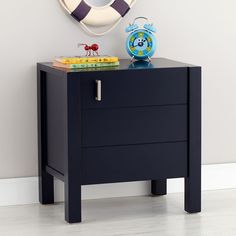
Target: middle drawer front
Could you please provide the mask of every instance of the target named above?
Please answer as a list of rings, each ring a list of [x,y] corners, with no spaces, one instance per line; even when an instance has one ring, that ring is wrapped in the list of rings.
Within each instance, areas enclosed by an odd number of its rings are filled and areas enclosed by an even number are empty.
[[[140,107],[131,108],[109,109],[102,109],[84,110],[82,114],[82,147],[88,147],[105,146],[120,145],[139,144],[163,142],[168,142],[183,141],[187,140],[187,105],[173,105],[171,106],[162,106]]]

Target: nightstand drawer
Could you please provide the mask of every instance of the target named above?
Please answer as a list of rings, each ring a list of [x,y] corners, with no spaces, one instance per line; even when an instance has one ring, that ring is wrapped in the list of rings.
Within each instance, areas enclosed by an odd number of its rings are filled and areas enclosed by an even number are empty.
[[[98,109],[84,110],[82,113],[82,146],[86,147],[120,145],[165,142],[171,142],[187,140],[187,105],[172,105],[170,106],[158,106],[142,107],[128,108],[106,109]]]
[[[103,72],[94,72],[81,74],[81,82],[82,104],[83,109],[99,108],[143,106],[157,105],[178,104],[183,104],[187,103],[187,68],[170,68],[172,69],[149,70],[123,71],[111,72],[107,71]],[[96,98],[100,95],[100,99]]]
[[[187,176],[187,142],[179,142],[177,143],[169,143],[137,145],[107,147],[85,148],[82,149],[82,167],[83,165],[82,174],[82,184],[92,184],[112,182],[133,181],[156,179],[184,177]]]

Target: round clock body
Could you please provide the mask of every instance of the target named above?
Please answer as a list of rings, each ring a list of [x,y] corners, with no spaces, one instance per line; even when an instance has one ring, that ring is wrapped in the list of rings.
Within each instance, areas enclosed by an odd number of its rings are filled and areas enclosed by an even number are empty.
[[[126,46],[127,51],[130,56],[133,57],[138,60],[144,60],[150,58],[154,55],[156,48],[156,39],[155,35],[148,31],[143,29],[139,30],[136,30],[132,32],[131,33],[128,37],[127,39]]]

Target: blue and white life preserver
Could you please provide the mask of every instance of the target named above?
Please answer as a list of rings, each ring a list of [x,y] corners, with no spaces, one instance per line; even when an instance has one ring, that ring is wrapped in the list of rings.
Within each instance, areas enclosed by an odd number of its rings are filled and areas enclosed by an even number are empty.
[[[64,9],[74,18],[81,23],[84,28],[90,33],[98,36],[103,35],[111,31],[121,20],[129,11],[133,5],[137,0],[114,0],[110,3],[104,6],[100,7],[93,6],[84,0],[59,0]],[[93,26],[112,26],[108,30],[102,33],[96,33],[90,30],[86,25]]]

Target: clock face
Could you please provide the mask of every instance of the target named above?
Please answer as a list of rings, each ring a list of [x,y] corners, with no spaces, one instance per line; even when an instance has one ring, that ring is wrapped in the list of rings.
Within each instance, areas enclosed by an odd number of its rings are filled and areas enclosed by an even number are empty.
[[[144,58],[151,57],[153,54],[154,53],[156,44],[155,43],[155,37],[151,34],[149,32],[142,30],[144,31],[139,30],[141,31],[136,31],[131,34],[128,39],[128,50],[130,55],[135,57],[136,58]]]

